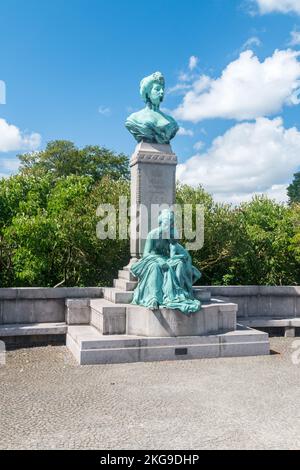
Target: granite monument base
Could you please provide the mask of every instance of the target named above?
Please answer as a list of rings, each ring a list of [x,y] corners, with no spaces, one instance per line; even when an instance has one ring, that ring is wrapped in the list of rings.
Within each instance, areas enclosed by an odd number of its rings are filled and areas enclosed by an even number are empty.
[[[143,337],[131,335],[117,335],[105,336],[92,326],[69,326],[67,337],[67,346],[74,356],[79,364],[83,365],[124,363],[158,361],[185,360],[209,358],[268,355],[270,351],[268,334],[238,325],[237,330],[231,332],[214,335],[182,337],[171,338]]]
[[[90,299],[89,305],[90,309],[89,321],[86,317],[86,302],[83,306],[84,312],[80,322],[78,301],[68,300],[68,318],[67,345],[79,364],[102,364],[195,359],[223,357],[266,355],[270,352],[269,338],[268,334],[236,324],[237,305],[233,303],[227,303],[218,299],[212,299],[208,287],[194,287],[194,296],[202,302],[202,309],[188,317],[178,311],[164,309],[154,312],[144,307],[136,306],[131,304],[135,280],[127,269],[119,271],[119,280],[115,280],[116,287],[103,289],[104,298]]]
[[[138,306],[128,306],[126,316],[126,333],[129,335],[134,335],[150,337],[169,337],[192,336],[200,336],[228,332],[236,330],[236,325],[237,305],[233,304],[220,302],[214,300],[212,302],[203,305],[200,311],[189,315],[184,315],[181,311],[164,308],[153,311],[147,308]]]

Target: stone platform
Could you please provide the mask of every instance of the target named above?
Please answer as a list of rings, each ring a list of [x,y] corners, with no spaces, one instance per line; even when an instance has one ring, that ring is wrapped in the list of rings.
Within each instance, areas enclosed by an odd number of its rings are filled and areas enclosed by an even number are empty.
[[[93,326],[86,325],[84,326],[69,326],[67,337],[67,346],[81,365],[123,363],[180,360],[186,360],[208,358],[267,355],[270,351],[268,334],[240,326],[235,331],[214,335],[183,337],[166,337],[162,338],[152,337],[145,337],[130,335],[103,335]]]
[[[80,364],[96,364],[138,362],[243,356],[260,355],[269,354],[270,350],[268,334],[237,324],[237,304],[217,299],[212,299],[210,292],[207,287],[194,287],[194,297],[201,301],[202,306],[200,311],[187,316],[179,311],[164,308],[154,311],[140,306],[132,305],[133,291],[137,284],[136,280],[127,268],[119,272],[119,278],[114,281],[114,287],[103,289],[103,298],[85,299],[70,299],[66,300],[67,312],[66,319],[68,324],[67,341],[67,346]]]

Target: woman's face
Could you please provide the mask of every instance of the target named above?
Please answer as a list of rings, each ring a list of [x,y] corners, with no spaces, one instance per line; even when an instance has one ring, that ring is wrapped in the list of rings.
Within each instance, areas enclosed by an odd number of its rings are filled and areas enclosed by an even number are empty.
[[[149,96],[151,103],[155,105],[155,106],[159,106],[162,101],[163,101],[164,95],[164,86],[161,84],[157,82],[155,83],[154,83],[151,89]]]
[[[174,238],[174,230],[175,232],[174,226],[174,222],[173,218],[169,218],[168,216],[168,218],[164,218],[161,224],[161,229],[162,233],[166,235],[169,239],[169,236],[171,239]]]

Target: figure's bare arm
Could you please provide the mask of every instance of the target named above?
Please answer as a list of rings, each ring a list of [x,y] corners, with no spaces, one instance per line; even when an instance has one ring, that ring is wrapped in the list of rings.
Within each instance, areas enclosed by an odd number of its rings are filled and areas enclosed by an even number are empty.
[[[170,258],[173,258],[176,254],[176,244],[172,243],[170,243]]]
[[[151,254],[152,248],[152,242],[153,242],[152,238],[148,235],[146,241],[144,249],[143,256],[144,257],[150,254]]]
[[[186,250],[180,245],[177,243],[170,245],[170,257],[174,259],[179,259],[183,260],[188,259]]]

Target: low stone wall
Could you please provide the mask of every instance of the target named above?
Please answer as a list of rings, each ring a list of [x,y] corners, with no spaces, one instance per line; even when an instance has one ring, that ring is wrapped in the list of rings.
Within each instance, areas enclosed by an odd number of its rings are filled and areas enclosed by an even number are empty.
[[[216,297],[227,302],[238,303],[238,318],[243,319],[254,317],[269,317],[274,319],[279,318],[293,318],[300,317],[300,286],[210,286],[212,297]]]
[[[0,324],[37,323],[65,322],[65,301],[69,298],[101,298],[103,295],[103,290],[99,287],[79,288],[0,288]]]
[[[65,305],[66,299],[103,298],[103,291],[102,287],[91,287],[87,288],[0,288],[0,324],[65,322]],[[256,317],[285,318],[300,318],[300,286],[280,286],[276,287],[264,286],[211,286],[209,289],[213,297],[232,303],[238,304],[238,318],[244,319]]]

